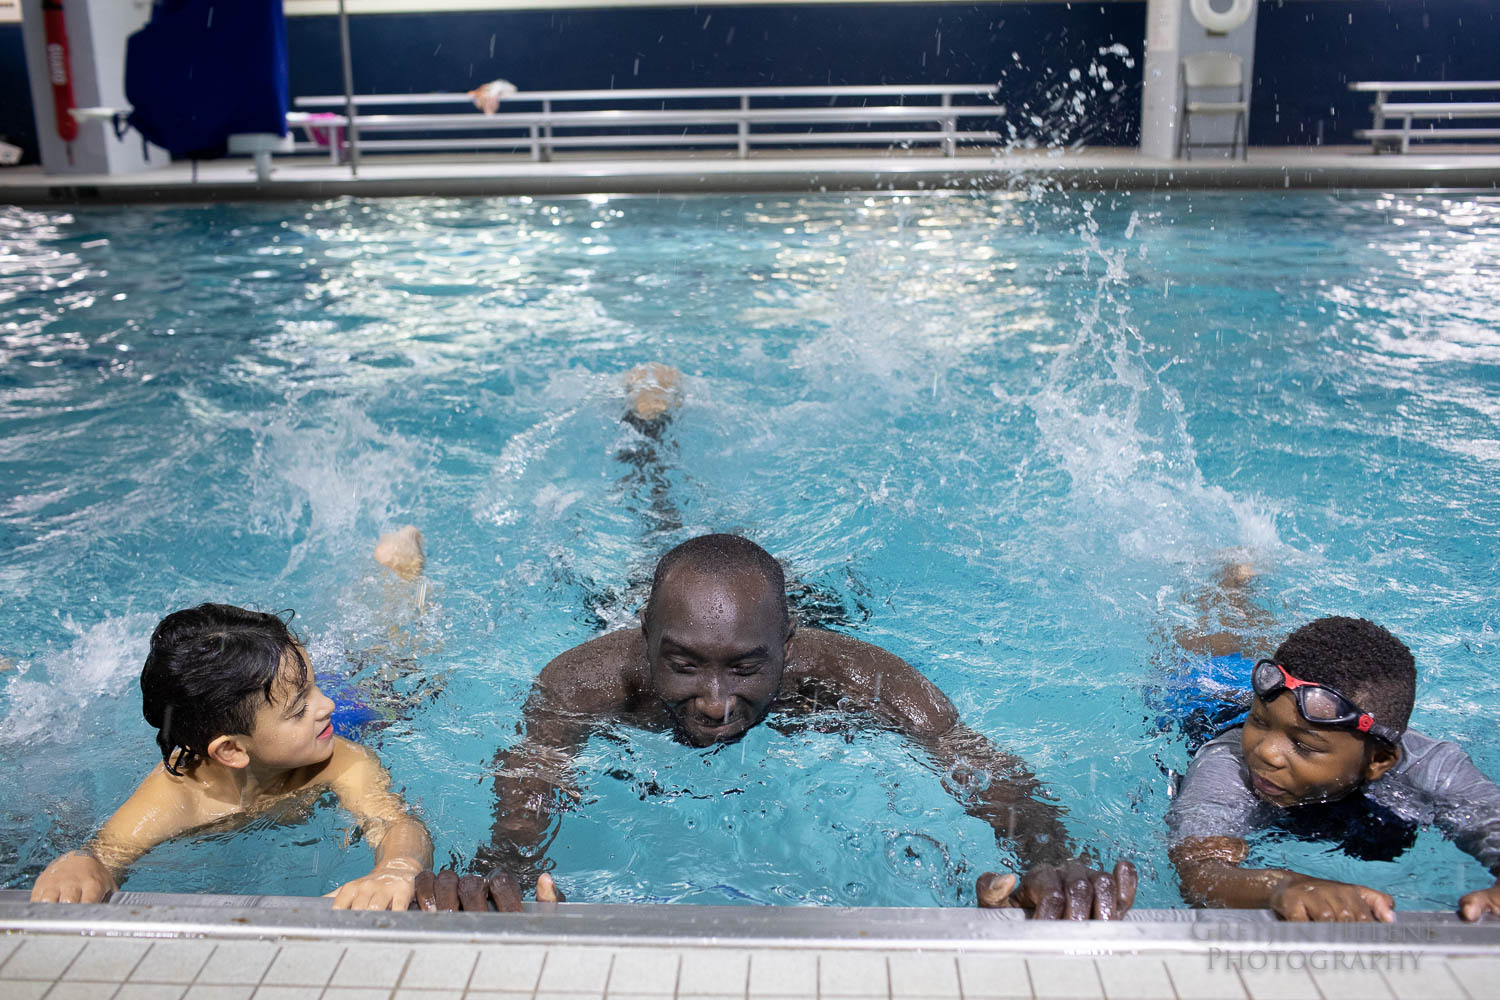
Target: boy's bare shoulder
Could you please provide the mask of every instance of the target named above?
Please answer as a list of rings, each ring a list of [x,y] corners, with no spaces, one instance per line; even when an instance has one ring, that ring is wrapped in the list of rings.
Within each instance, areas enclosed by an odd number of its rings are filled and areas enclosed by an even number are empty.
[[[605,712],[626,710],[649,679],[644,636],[639,629],[622,629],[585,642],[557,656],[544,667],[536,681],[539,692],[556,706],[579,712]]]
[[[333,750],[328,759],[318,764],[299,770],[297,778],[284,790],[289,793],[307,789],[338,785],[351,781],[360,782],[385,775],[384,767],[379,758],[372,750],[336,734],[333,738]]]
[[[237,810],[210,794],[211,784],[199,776],[197,767],[189,767],[180,774],[173,774],[158,763],[146,776],[127,800],[106,822],[99,835],[100,843],[116,845],[128,851],[134,848],[147,849],[154,844],[188,830],[212,824]]]

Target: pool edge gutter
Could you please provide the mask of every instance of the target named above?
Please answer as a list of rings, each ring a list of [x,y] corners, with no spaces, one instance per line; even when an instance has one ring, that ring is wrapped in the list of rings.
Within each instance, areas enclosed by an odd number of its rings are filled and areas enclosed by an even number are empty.
[[[33,904],[19,891],[0,891],[0,933],[77,934],[130,937],[385,940],[421,943],[564,943],[572,945],[914,950],[1015,951],[1027,953],[1116,954],[1332,949],[1341,951],[1495,955],[1500,948],[1500,919],[1467,924],[1448,912],[1405,912],[1393,924],[1302,924],[1282,922],[1266,911],[1135,910],[1122,921],[1044,922],[1024,920],[1018,911],[957,908],[865,908],[602,904],[528,904],[521,914],[442,913],[438,914],[332,911],[324,898],[207,896],[123,892],[106,904]]]

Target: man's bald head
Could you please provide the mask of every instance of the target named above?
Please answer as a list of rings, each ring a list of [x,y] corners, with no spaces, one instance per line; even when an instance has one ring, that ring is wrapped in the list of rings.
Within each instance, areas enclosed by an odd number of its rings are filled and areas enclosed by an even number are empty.
[[[752,574],[763,580],[768,592],[779,603],[783,635],[789,634],[791,625],[789,610],[787,606],[784,571],[778,561],[757,544],[741,536],[720,533],[699,536],[682,543],[662,557],[654,571],[651,592],[642,618],[648,634],[655,629],[659,594],[667,577],[679,568],[701,575],[714,577]]]

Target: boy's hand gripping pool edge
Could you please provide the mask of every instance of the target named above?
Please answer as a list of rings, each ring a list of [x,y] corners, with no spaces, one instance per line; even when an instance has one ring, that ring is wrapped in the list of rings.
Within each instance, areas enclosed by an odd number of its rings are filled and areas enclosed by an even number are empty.
[[[414,881],[421,868],[419,864],[403,859],[394,859],[379,865],[368,875],[345,884],[333,892],[325,894],[333,899],[332,909],[379,910],[406,910],[414,897]]]
[[[66,853],[53,861],[36,880],[29,899],[33,902],[90,903],[104,902],[118,887],[113,873],[91,853],[85,850]]]
[[[1134,903],[1138,879],[1133,863],[1123,859],[1116,862],[1112,873],[1094,869],[1080,859],[1060,866],[1040,865],[1030,869],[1020,880],[1013,874],[985,873],[978,878],[976,885],[977,904],[981,908],[999,908],[1018,907],[1031,910],[1033,919],[1121,919]]]
[[[1271,893],[1270,908],[1283,919],[1293,921],[1393,922],[1395,918],[1394,900],[1387,894],[1368,887],[1307,876],[1290,872]]]

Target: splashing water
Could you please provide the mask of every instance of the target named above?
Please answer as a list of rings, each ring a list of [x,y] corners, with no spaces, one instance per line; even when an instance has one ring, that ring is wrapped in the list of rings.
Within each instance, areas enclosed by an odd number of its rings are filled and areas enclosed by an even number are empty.
[[[1167,772],[1186,763],[1180,741],[1156,728],[1144,694],[1170,628],[1191,622],[1183,597],[1208,584],[1226,557],[1257,562],[1256,596],[1282,628],[1334,610],[1374,617],[1413,645],[1423,676],[1416,724],[1465,742],[1485,769],[1500,771],[1487,737],[1500,697],[1494,666],[1495,552],[1500,414],[1493,405],[1496,200],[1489,198],[1066,194],[1020,177],[1014,191],[971,196],[390,201],[56,212],[1,209],[0,455],[8,474],[0,505],[0,656],[19,665],[0,679],[0,752],[45,787],[0,818],[0,883],[20,886],[102,820],[157,756],[132,687],[152,625],[165,612],[206,599],[295,610],[319,671],[340,671],[362,697],[403,699],[374,744],[434,833],[440,857],[469,858],[489,829],[487,766],[513,738],[533,677],[554,655],[608,627],[631,627],[653,561],[668,545],[703,530],[744,530],[786,561],[804,613],[905,656],[950,695],[965,722],[1029,763],[1061,804],[1074,841],[1138,860],[1144,905],[1177,905],[1174,880],[1161,863]],[[592,740],[578,759],[581,802],[563,817],[551,854],[573,899],[913,904],[967,901],[975,874],[1016,862],[959,800],[990,776],[936,773],[892,733],[841,733],[838,713],[813,725],[758,726],[729,752],[690,752],[661,736],[619,727]],[[325,803],[303,825],[267,825],[152,852],[128,887],[319,893],[368,869],[368,852],[344,847],[349,818]],[[1407,902],[1446,908],[1458,855],[1427,834],[1412,853],[1378,873],[1290,850],[1286,863],[1389,888]],[[660,442],[622,424],[622,372],[648,359],[682,368],[689,398]],[[410,587],[386,577],[369,556],[378,533],[411,520],[427,534],[428,576]],[[1069,83],[1109,95],[1117,52]],[[251,862],[269,852],[288,861],[274,872]],[[1071,91],[1051,113],[1074,115]]]

